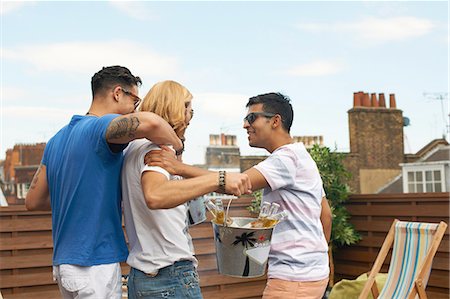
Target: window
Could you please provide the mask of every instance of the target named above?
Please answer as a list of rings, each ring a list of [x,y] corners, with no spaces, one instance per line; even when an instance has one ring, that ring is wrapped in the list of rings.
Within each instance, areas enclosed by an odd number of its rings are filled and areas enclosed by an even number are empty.
[[[407,188],[405,191],[408,193],[437,192],[443,192],[445,187],[443,187],[443,180],[442,170],[436,170],[428,168],[421,170],[416,169],[407,170],[407,180],[406,184]]]

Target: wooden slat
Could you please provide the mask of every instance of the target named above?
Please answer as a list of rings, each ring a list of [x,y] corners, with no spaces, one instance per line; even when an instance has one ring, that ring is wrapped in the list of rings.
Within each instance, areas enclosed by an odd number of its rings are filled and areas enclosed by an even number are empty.
[[[430,205],[425,209],[421,206],[416,206],[394,205],[396,204],[388,205],[376,206],[374,205],[370,206],[370,210],[367,206],[348,206],[348,210],[351,215],[362,215],[381,216],[379,215],[388,216],[396,216],[396,217],[413,215],[418,216],[425,216],[432,215],[438,217],[443,217],[448,216],[448,210],[445,209],[449,206],[444,204],[438,206],[434,206]]]
[[[259,281],[248,283],[236,284],[230,285],[232,286],[225,285],[222,289],[218,288],[202,288],[202,294],[205,299],[212,299],[231,298],[235,299],[240,298],[261,298],[261,296],[266,284],[265,280],[263,281]]]
[[[199,240],[194,240],[193,245],[194,243],[195,252],[197,255],[208,254],[213,254],[215,253],[215,249],[214,240],[212,239],[197,239]]]
[[[202,273],[204,275],[200,277],[200,283],[202,287],[204,286],[225,285],[234,284],[253,281],[263,281],[267,280],[265,275],[260,277],[254,278],[239,278],[222,275],[218,273],[215,271],[206,271]]]
[[[52,227],[52,221],[50,217],[45,218],[37,219],[4,219],[0,221],[0,232],[8,232],[29,231],[51,231]]]
[[[392,194],[394,193],[386,194],[352,194],[348,203],[348,205],[361,203],[365,204],[368,202],[374,203],[381,202],[385,202],[389,203],[396,202],[424,202],[428,203],[439,202],[448,202],[449,192],[435,192],[433,193],[400,193]]]
[[[50,235],[48,236],[34,236],[32,237],[28,236],[24,236],[8,238],[2,238],[0,241],[0,251],[7,250],[33,249],[40,248],[53,248],[52,236]]]
[[[0,270],[10,269],[31,268],[37,267],[52,266],[52,254],[35,254],[31,255],[24,255],[8,256],[4,256],[0,257]]]
[[[22,287],[27,286],[48,285],[55,284],[53,277],[51,269],[49,272],[17,275],[13,274],[6,275],[4,274],[0,276],[1,286],[2,290],[3,288]]]
[[[190,227],[189,231],[193,239],[210,238],[212,237],[212,232],[213,230],[212,225],[209,221],[192,227]]]
[[[28,299],[32,298],[47,299],[52,299],[61,298],[61,294],[57,286],[55,284],[55,290],[46,291],[28,292],[13,294],[3,294],[3,298],[6,299]]]
[[[374,262],[378,254],[378,251],[369,252],[367,251],[360,251],[354,248],[350,247],[343,251],[339,251],[334,254],[334,259],[340,263],[345,263],[345,261],[372,263]],[[441,270],[445,270],[449,271],[450,269],[448,256],[441,256],[436,255],[433,261],[433,269]],[[384,262],[384,264],[388,265],[391,258],[391,254],[389,253]]]
[[[217,262],[215,254],[211,254],[209,255],[203,255],[197,256],[198,262],[198,270],[201,276],[203,272],[217,270]]]

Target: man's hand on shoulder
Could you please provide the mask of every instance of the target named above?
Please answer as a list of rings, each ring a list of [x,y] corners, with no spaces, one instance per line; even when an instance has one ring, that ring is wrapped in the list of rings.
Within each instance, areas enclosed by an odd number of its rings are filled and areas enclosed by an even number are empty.
[[[145,155],[144,159],[144,163],[150,166],[158,166],[165,169],[167,171],[172,175],[179,175],[179,170],[182,164],[182,162],[178,160],[173,150],[167,146],[161,144],[161,150],[154,150],[150,151]]]

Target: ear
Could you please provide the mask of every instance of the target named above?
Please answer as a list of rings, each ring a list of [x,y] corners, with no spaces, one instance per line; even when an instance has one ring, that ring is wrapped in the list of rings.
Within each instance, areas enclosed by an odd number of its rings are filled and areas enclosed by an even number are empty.
[[[116,86],[115,88],[114,86],[113,93],[113,97],[115,101],[119,101],[120,94],[121,90],[121,87],[120,86]]]
[[[276,114],[272,119],[272,128],[274,129],[282,125],[281,120],[281,116],[278,114]]]

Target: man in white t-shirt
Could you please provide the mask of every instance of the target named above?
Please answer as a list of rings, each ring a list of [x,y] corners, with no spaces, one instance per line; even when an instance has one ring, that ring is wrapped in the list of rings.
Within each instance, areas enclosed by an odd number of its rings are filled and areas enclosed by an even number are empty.
[[[324,192],[320,175],[315,162],[309,154],[302,143],[295,143],[289,133],[293,118],[293,110],[288,98],[280,93],[269,93],[250,98],[247,104],[248,112],[244,120],[244,127],[248,134],[249,145],[253,147],[264,148],[271,153],[268,158],[246,171],[251,181],[254,191],[264,187],[263,202],[275,202],[280,204],[280,208],[288,212],[288,219],[281,222],[275,227],[272,237],[269,258],[268,281],[262,298],[322,298],[327,286],[329,273],[328,248],[327,242],[331,228],[331,213]]]
[[[277,225],[273,232],[269,257],[268,281],[262,298],[278,298],[287,299],[291,298],[314,299],[322,298],[327,286],[329,274],[328,245],[331,231],[331,211],[324,192],[320,175],[316,164],[304,147],[303,143],[295,143],[290,134],[290,129],[293,119],[293,111],[289,98],[279,93],[269,93],[250,98],[247,104],[248,112],[244,120],[244,127],[248,134],[249,146],[263,148],[270,152],[270,156],[259,164],[245,171],[251,182],[253,190],[264,189],[263,202],[275,202],[280,204],[280,209],[287,211],[289,217]],[[176,161],[167,151],[153,152],[145,161],[151,165],[161,166],[171,173],[187,177],[203,175],[205,171]]]

